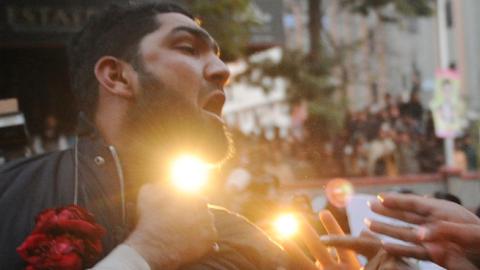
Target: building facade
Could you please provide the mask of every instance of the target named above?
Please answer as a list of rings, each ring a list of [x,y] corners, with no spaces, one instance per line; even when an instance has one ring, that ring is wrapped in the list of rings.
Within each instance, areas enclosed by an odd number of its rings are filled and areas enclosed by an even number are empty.
[[[422,102],[427,105],[431,99],[434,88],[435,72],[439,65],[438,24],[436,14],[430,17],[402,17],[395,23],[383,22],[373,14],[366,16],[355,15],[341,7],[337,0],[322,0],[323,15],[322,30],[332,37],[339,44],[352,44],[356,42],[360,43],[356,49],[346,59],[350,80],[348,86],[349,105],[352,110],[359,110],[373,103],[382,102],[382,96],[386,93],[406,99],[411,90],[417,88],[421,91]],[[480,110],[480,68],[478,67],[480,46],[480,30],[477,26],[477,15],[480,11],[480,2],[475,0],[445,0],[443,7],[446,13],[449,54],[448,62],[454,64],[461,74],[462,78],[462,91],[471,115]],[[285,18],[286,48],[308,50],[308,1],[300,0],[285,0]],[[386,13],[394,13],[393,7],[386,7]]]

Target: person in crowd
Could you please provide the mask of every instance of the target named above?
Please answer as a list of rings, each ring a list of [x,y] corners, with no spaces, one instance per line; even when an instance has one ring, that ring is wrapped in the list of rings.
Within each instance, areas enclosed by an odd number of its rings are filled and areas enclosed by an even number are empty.
[[[56,117],[50,114],[45,119],[45,124],[44,128],[39,136],[35,136],[33,139],[33,150],[35,154],[41,154],[58,150],[64,150],[68,148],[68,144],[66,136],[60,132],[58,125],[58,121]]]
[[[282,149],[281,144],[277,147],[271,147],[269,157],[271,158],[267,162],[265,170],[271,175],[279,179],[280,183],[290,183],[295,181],[296,179],[293,169],[287,158],[289,153]]]
[[[370,139],[372,134],[371,121],[369,121],[369,117],[368,116],[369,114],[367,109],[360,111],[357,114],[355,129],[355,133],[359,135],[363,135],[368,141]]]
[[[258,155],[257,157],[253,157],[252,161],[249,165],[249,169],[251,173],[251,180],[246,191],[247,191],[248,197],[241,206],[240,213],[251,221],[257,224],[264,223],[264,220],[269,217],[269,214],[277,208],[276,196],[269,196],[275,194],[279,184],[277,179],[266,171],[264,167],[263,160],[265,160],[265,155]]]
[[[231,154],[231,142],[220,117],[225,98],[223,89],[229,77],[228,68],[219,57],[219,49],[213,38],[200,26],[191,14],[175,4],[159,3],[148,3],[140,5],[113,6],[92,18],[72,42],[70,62],[74,95],[83,114],[81,118],[83,128],[73,148],[10,163],[0,168],[0,211],[2,215],[0,226],[0,264],[2,269],[24,269],[26,265],[17,253],[16,248],[31,234],[37,214],[47,209],[76,204],[92,212],[97,222],[107,230],[102,240],[104,249],[99,259],[104,258],[92,269],[271,269],[286,268],[288,263],[287,255],[261,231],[243,218],[226,210],[210,206],[200,197],[175,192],[169,185],[169,165],[172,159],[184,151],[201,156],[208,162],[220,163]]]
[[[396,106],[396,103],[391,94],[387,92],[387,93],[384,94],[384,109],[386,109],[386,111],[390,111],[392,107]]]
[[[423,118],[423,114],[424,110],[420,100],[419,92],[420,91],[416,89],[411,91],[409,100],[405,105],[404,111],[404,115],[408,116],[412,118],[417,122],[421,122]]]
[[[248,189],[253,179],[252,175],[248,167],[249,162],[250,164],[247,148],[243,148],[245,149],[239,151],[233,161],[236,161],[236,164],[228,170],[227,169],[228,173],[225,178],[224,188],[225,192],[222,196],[223,203],[222,204],[232,211],[236,212],[240,212],[244,204],[249,200],[251,195]]]
[[[377,120],[379,124],[379,128],[382,129],[391,129],[393,128],[390,123],[390,116],[389,111],[385,108],[381,110],[380,110],[376,116]]]
[[[462,143],[460,139],[456,139],[454,145],[454,151],[453,155],[454,163],[455,168],[461,172],[467,172],[468,170],[468,163],[466,154],[463,150],[462,145]]]
[[[444,162],[442,143],[441,139],[433,138],[421,137],[419,140],[419,145],[418,160],[420,167],[421,172],[437,172]]]
[[[361,136],[358,136],[354,141],[352,157],[352,164],[350,170],[352,176],[366,176],[368,172],[367,166],[368,162],[368,146],[369,146],[365,138]]]
[[[477,153],[475,148],[473,144],[471,136],[467,133],[462,139],[462,150],[464,151],[467,161],[468,171],[474,171],[478,168]]]
[[[434,122],[433,114],[431,110],[429,110],[426,115],[426,118],[424,122],[424,136],[429,139],[432,139],[436,137],[435,133]]]
[[[347,140],[351,142],[353,139],[354,132],[356,131],[358,113],[352,110],[348,110],[344,120],[343,128],[346,130]]]
[[[389,122],[391,127],[395,130],[400,131],[403,127],[402,122],[401,124],[400,112],[399,107],[395,104],[393,104],[390,108],[388,112],[389,114]]]
[[[307,148],[300,144],[296,144],[299,146],[292,149],[295,161],[292,165],[292,170],[297,180],[310,180],[315,179],[316,175],[316,169],[313,165],[311,161],[310,154]],[[332,155],[331,151],[329,154]]]
[[[413,174],[419,173],[419,166],[417,157],[418,153],[418,146],[417,142],[413,141],[409,133],[405,132],[399,132],[397,136],[397,141],[396,145],[397,145],[395,153],[397,163],[399,172],[400,175]]]
[[[391,135],[391,131],[387,129],[380,129],[378,138],[374,140],[369,144],[368,163],[368,173],[370,176],[377,175],[387,175],[387,172],[394,176],[396,173],[395,162],[391,159],[393,159],[396,146]]]
[[[413,138],[417,138],[422,136],[423,134],[423,132],[421,122],[418,121],[414,118],[408,115],[405,115],[401,117],[401,120],[403,125],[403,129],[409,133]]]

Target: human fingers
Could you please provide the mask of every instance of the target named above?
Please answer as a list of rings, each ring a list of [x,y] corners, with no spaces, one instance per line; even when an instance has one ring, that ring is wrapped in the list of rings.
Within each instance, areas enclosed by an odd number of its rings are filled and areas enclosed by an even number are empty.
[[[378,252],[382,245],[381,241],[378,239],[374,239],[366,237],[341,236],[329,235],[325,235],[320,237],[323,244],[327,246],[332,246],[338,248],[350,249],[370,259]]]
[[[372,239],[377,239],[377,240],[379,239],[376,235],[371,232],[367,230],[362,230],[360,234],[359,233],[359,237],[367,238]]]
[[[433,241],[437,240],[448,241],[453,242],[461,246],[462,248],[467,249],[474,251],[480,252],[480,225],[466,224],[456,223],[443,221],[430,224],[424,227],[419,227],[417,237],[423,241]]]
[[[345,235],[343,231],[333,216],[328,210],[324,210],[319,213],[319,217],[324,227],[327,231],[329,235],[337,235],[341,236]],[[339,258],[340,262],[341,262],[350,266],[354,269],[360,269],[361,265],[357,258],[355,253],[351,250],[346,249],[342,248],[337,249],[337,254]]]
[[[408,210],[399,210],[388,208],[380,201],[374,201],[369,204],[372,211],[383,216],[385,216],[404,221],[408,223],[417,224],[422,224],[427,222],[426,216],[422,216],[415,213],[413,213]]]
[[[408,242],[414,243],[418,243],[420,240],[418,236],[418,232],[417,228],[410,226],[402,226],[394,225],[378,221],[368,220],[367,224],[370,230],[374,232],[389,236],[394,238]]]
[[[217,239],[217,232],[214,223],[214,219],[205,201],[197,198],[192,198],[187,202],[183,202],[177,195],[167,192],[161,187],[155,184],[147,184],[140,189],[139,193],[137,206],[139,214],[138,221],[134,229],[124,242],[136,250],[152,265],[159,268],[171,264],[172,266],[193,261],[203,256],[210,251]],[[170,256],[174,254],[179,256]]]
[[[422,216],[426,216],[430,214],[432,210],[431,198],[422,197],[417,195],[409,194],[387,193],[382,193],[377,196],[382,204],[384,206],[390,209],[400,210],[414,213]]]
[[[379,270],[409,270],[416,269],[418,268],[413,265],[412,265],[402,258],[389,254],[388,254],[377,268]]]
[[[324,268],[328,269],[329,267],[333,267],[336,263],[325,246],[322,244],[315,230],[302,215],[299,218],[301,227],[300,234],[302,240],[306,245],[311,253],[315,258]]]
[[[377,197],[382,203],[384,206],[392,209],[413,211],[418,214],[425,215],[429,213],[431,209],[431,207],[428,201],[430,198],[420,196],[412,194],[387,193],[380,193]]]
[[[282,245],[285,250],[289,255],[290,263],[290,268],[293,269],[317,270],[318,270],[316,266],[300,249],[291,239],[283,239],[281,240],[280,240]]]
[[[367,265],[363,268],[366,270],[406,270],[417,269],[410,265],[405,261],[403,259],[388,253],[384,250],[380,249],[374,257],[368,261]]]
[[[387,256],[388,255],[386,251],[382,250],[379,250],[373,257],[369,259],[367,264],[365,265],[364,269],[367,270],[377,270],[381,267],[380,266]]]
[[[408,257],[415,258],[421,260],[431,260],[428,252],[426,248],[420,245],[413,245],[409,246],[397,244],[389,243],[383,243],[383,249],[389,253],[390,254],[401,257]]]
[[[432,198],[422,197],[417,195],[407,194],[401,194],[383,193],[378,196],[381,204],[388,209],[400,211],[407,213],[417,214],[419,216],[430,222],[433,221],[440,220],[472,224],[480,224],[480,219],[464,207],[455,203],[449,201]],[[407,221],[410,223],[420,224],[420,222]]]

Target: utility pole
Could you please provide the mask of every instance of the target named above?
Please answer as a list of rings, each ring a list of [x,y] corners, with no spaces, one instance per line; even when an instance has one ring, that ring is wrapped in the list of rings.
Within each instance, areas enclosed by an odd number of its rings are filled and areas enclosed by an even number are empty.
[[[321,10],[322,4],[322,0],[309,0],[309,5],[308,9],[309,17],[309,32],[310,40],[309,57],[312,62],[316,62],[320,56],[320,40],[322,28],[321,24],[322,16],[323,15]]]
[[[447,31],[446,8],[446,0],[437,0],[437,25],[438,29],[439,51],[439,59],[440,69],[444,70],[448,69],[450,61],[449,56],[448,40]],[[454,136],[450,136],[444,139],[444,146],[445,164],[447,168],[451,168],[455,166],[454,157]]]

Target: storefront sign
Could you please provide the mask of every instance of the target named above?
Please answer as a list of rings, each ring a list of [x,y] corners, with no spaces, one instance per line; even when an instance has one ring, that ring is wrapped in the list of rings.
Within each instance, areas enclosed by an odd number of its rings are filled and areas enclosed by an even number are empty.
[[[78,7],[74,8],[45,6],[12,6],[5,6],[6,18],[6,23],[12,30],[26,32],[32,31],[41,32],[74,32],[79,30],[88,19],[99,11],[99,7]]]
[[[99,12],[107,6],[113,3],[121,4],[127,0],[104,0],[100,1],[88,0],[71,0],[67,1],[53,0],[44,0],[40,1],[28,0],[6,0],[0,2],[0,46],[36,46],[40,45],[53,46],[61,46],[68,41],[71,35],[80,30],[90,17]]]

